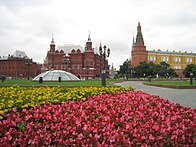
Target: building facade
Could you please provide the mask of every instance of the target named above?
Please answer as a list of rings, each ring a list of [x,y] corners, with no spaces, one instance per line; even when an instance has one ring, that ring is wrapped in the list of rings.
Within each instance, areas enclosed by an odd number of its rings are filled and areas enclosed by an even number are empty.
[[[28,58],[24,51],[19,51],[17,49],[13,55],[11,55],[0,57],[0,76],[4,76],[9,79],[24,79],[28,78],[31,79],[35,77],[36,76],[41,73],[41,64],[39,64],[35,62],[31,59]]]
[[[52,37],[52,40],[50,45],[50,49],[47,53],[46,58],[44,62],[44,66],[43,69],[44,71],[49,70],[54,70],[52,69],[59,70],[64,70],[72,73],[78,77],[82,79],[93,79],[97,77],[100,77],[101,71],[101,70],[105,69],[109,69],[108,62],[108,60],[104,57],[106,56],[98,55],[98,54],[94,52],[94,48],[92,48],[92,44],[90,36],[90,34],[89,33],[88,40],[85,45],[85,49],[83,53],[81,50],[82,49],[72,49],[70,53],[66,53],[61,49],[60,51],[55,49],[54,37]],[[101,43],[99,49],[102,50],[102,46]]]
[[[163,61],[169,64],[171,68],[175,69],[176,73],[181,77],[183,77],[183,71],[189,63],[190,64],[196,64],[196,53],[192,53],[182,52],[181,51],[177,52],[175,50],[171,51],[161,51],[160,49],[156,50],[146,50],[146,45],[145,47],[144,42],[142,34],[140,22],[138,22],[137,31],[136,42],[133,38],[132,55],[132,61],[131,66],[133,67],[137,67],[142,61],[151,62],[151,61],[157,64],[159,64]]]

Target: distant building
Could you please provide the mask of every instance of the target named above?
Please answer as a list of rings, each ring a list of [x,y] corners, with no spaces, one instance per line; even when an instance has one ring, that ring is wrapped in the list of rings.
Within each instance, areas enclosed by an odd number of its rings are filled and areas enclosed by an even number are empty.
[[[116,71],[113,65],[114,64],[112,64],[109,75],[109,77],[113,79],[115,77]]]
[[[160,49],[156,50],[146,50],[146,45],[145,47],[144,42],[142,34],[140,22],[138,22],[137,31],[136,42],[133,38],[132,55],[132,61],[131,66],[134,67],[138,66],[142,61],[150,62],[151,61],[157,64],[158,64],[163,61],[169,64],[171,68],[175,69],[176,73],[181,77],[183,77],[183,71],[189,63],[190,64],[196,64],[196,53],[187,53],[186,51],[184,52],[176,52],[175,50],[171,51],[161,51]]]
[[[60,50],[56,50],[55,48],[54,37],[52,37],[52,40],[50,45],[50,49],[47,53],[47,55],[44,61],[44,64],[43,71],[55,69],[64,70],[72,73],[78,77],[82,79],[93,79],[97,77],[100,77],[101,70],[103,69],[107,69],[109,68],[108,64],[108,60],[103,56],[101,56],[96,53],[94,53],[94,48],[92,48],[92,44],[91,39],[89,33],[88,40],[85,46],[84,51],[82,51],[82,47],[78,45],[76,46],[68,45],[60,46]],[[100,43],[100,48],[102,51],[102,47]],[[73,48],[76,47],[78,48]]]
[[[37,75],[41,73],[41,64],[39,64],[35,62],[27,56],[25,52],[23,51],[16,50],[14,53],[14,54],[6,56],[0,57],[0,76],[4,75],[5,76],[8,78],[15,79],[34,78]]]

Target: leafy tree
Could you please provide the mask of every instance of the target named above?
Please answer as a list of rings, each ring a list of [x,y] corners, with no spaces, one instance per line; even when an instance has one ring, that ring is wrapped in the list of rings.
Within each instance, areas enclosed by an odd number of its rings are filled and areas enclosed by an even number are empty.
[[[190,73],[193,73],[193,77],[195,77],[196,75],[196,65],[192,64],[188,64],[183,72],[183,73],[185,76],[186,77],[190,77]]]
[[[136,73],[138,76],[139,77],[147,77],[151,76],[151,77],[155,75],[156,73],[154,69],[155,69],[156,66],[157,65],[152,62],[147,63],[147,62],[144,61],[140,63],[140,65],[135,68],[136,72]]]
[[[176,76],[176,74],[174,70],[170,68],[169,69],[170,65],[169,64],[165,62],[161,62],[160,64],[156,64],[152,62],[146,63],[148,62],[143,61],[145,62],[141,62],[140,65],[135,68],[137,76],[140,77],[156,77],[157,73],[160,77],[164,77],[167,78],[172,76]]]
[[[162,68],[167,69],[171,66],[167,63],[163,61],[161,63],[160,61],[160,66],[161,64]]]
[[[129,71],[130,66],[129,68],[130,62],[127,58],[126,62],[125,60],[122,66],[121,64],[120,67],[118,74],[121,78],[122,77],[126,76],[126,80],[127,78],[128,80],[129,74],[130,69]]]
[[[174,69],[170,68],[167,70],[167,77],[176,77],[177,75]]]
[[[174,69],[170,68],[170,66],[169,64],[165,62],[161,62],[160,64],[156,64],[153,62],[146,62],[144,61],[140,63],[140,65],[134,68],[132,68],[128,65],[132,64],[127,60],[123,62],[123,65],[121,65],[117,75],[115,76],[118,77],[126,77],[127,80],[130,77],[156,77],[158,74],[160,77],[164,77],[166,78],[176,76],[176,73]]]

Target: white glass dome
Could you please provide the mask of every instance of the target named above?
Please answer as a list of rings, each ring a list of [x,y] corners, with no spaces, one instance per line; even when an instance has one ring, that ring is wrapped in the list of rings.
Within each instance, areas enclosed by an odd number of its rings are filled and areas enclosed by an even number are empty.
[[[49,70],[51,71],[47,71],[45,72],[40,74],[33,79],[33,81],[39,81],[40,77],[44,78],[43,79],[43,81],[59,81],[59,77],[61,77],[61,81],[76,81],[81,80],[73,74],[65,71],[59,70]]]

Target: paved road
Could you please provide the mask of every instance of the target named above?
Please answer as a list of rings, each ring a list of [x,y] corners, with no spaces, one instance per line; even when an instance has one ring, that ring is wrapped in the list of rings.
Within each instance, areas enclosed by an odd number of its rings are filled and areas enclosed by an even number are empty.
[[[147,93],[159,96],[165,99],[167,99],[175,103],[178,103],[184,106],[189,106],[193,108],[196,108],[196,89],[174,89],[166,88],[151,86],[143,85],[142,83],[144,82],[140,81],[125,81],[121,83],[116,83],[115,85],[126,87],[128,87],[130,85],[136,90],[140,90],[146,93]]]

